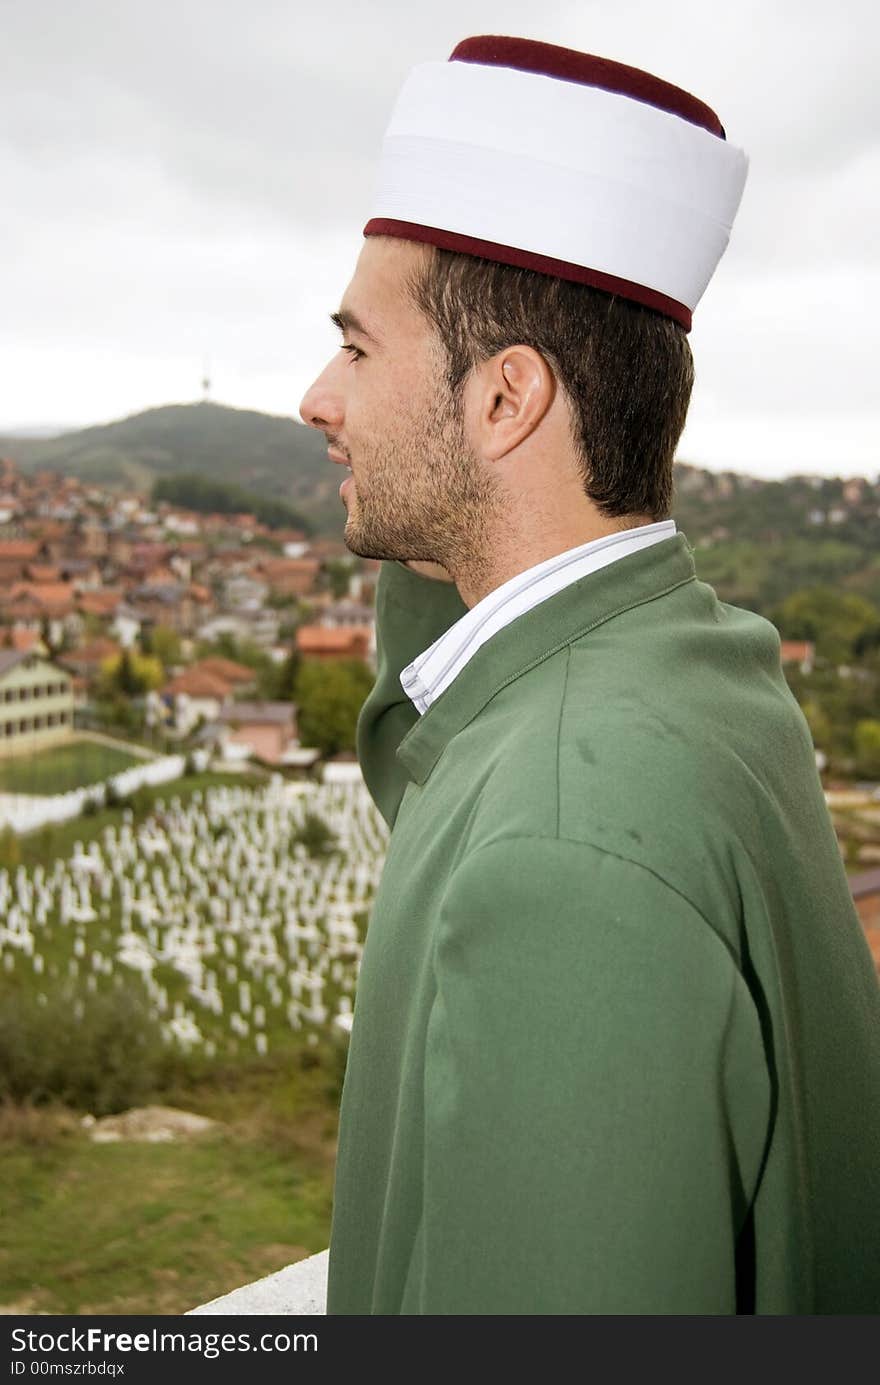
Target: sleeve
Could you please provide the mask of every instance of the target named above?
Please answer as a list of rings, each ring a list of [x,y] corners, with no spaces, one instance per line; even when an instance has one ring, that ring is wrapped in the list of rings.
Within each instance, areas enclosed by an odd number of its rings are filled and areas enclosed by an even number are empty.
[[[407,782],[406,771],[396,758],[396,749],[419,715],[400,683],[400,672],[468,611],[455,585],[424,576],[395,561],[383,561],[376,589],[376,682],[363,703],[357,722],[356,741],[357,755],[368,790],[389,826],[393,826]]]
[[[771,1080],[756,1006],[728,948],[691,904],[649,870],[584,843],[532,838],[497,841],[473,853],[450,878],[434,955],[436,990],[426,1035],[423,1206],[418,1253],[410,1266],[402,1311],[432,1314],[736,1314],[736,1241],[756,1191],[770,1126]]]

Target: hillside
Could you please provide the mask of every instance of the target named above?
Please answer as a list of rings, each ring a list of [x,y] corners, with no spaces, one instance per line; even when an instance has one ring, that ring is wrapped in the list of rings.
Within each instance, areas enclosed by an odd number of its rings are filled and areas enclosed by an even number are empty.
[[[124,419],[47,439],[0,437],[0,455],[12,458],[23,472],[51,470],[104,485],[149,492],[155,479],[184,472],[201,474],[213,480],[235,484],[264,496],[284,500],[308,519],[320,533],[338,533],[341,522],[338,469],[327,461],[325,440],[319,434],[290,418],[203,402],[154,408]]]
[[[673,516],[695,548],[698,575],[713,585],[724,600],[765,613],[800,587],[831,586],[866,598],[880,606],[880,483],[866,480],[796,476],[773,483],[734,473],[713,473],[680,463],[676,468],[676,495]]]

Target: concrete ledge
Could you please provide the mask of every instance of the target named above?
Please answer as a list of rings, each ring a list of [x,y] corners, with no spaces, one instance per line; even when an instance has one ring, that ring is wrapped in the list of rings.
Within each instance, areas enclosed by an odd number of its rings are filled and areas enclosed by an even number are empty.
[[[264,1278],[244,1286],[188,1311],[187,1315],[324,1315],[326,1311],[327,1278],[329,1250],[324,1250]]]

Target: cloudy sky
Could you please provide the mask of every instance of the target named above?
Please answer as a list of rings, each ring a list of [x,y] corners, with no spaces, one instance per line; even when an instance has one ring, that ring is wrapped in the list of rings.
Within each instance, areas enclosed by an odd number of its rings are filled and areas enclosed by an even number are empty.
[[[324,5],[251,0],[0,0],[0,432],[42,425],[84,426],[199,396],[206,360],[216,402],[294,416],[305,389],[337,342],[327,315],[337,306],[359,251],[382,133],[404,74],[417,61],[442,58],[468,33],[508,33],[543,39],[643,67],[697,94],[718,112],[730,139],[750,154],[749,176],[731,244],[697,309],[691,339],[698,377],[680,456],[697,464],[773,477],[799,472],[879,475],[877,363],[880,358],[880,20],[873,0],[743,0],[724,6],[700,0],[526,0],[448,0],[436,9],[390,0],[338,0]]]

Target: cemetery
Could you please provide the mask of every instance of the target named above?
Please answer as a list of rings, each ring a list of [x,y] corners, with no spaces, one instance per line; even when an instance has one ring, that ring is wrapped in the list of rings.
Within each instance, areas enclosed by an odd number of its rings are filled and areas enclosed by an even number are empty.
[[[76,1014],[83,1014],[92,998],[133,982],[142,989],[169,1045],[207,1060],[265,1056],[295,1037],[299,1043],[349,1031],[365,923],[384,857],[387,830],[361,782],[285,783],[276,776],[265,788],[223,787],[195,792],[185,804],[175,795],[157,800],[150,815],[136,824],[130,808],[86,846],[77,840],[72,853],[51,865],[0,870],[0,978],[4,988],[24,989],[38,1006],[47,1002],[47,989],[68,988]],[[336,848],[330,853],[310,848],[307,827],[317,817],[328,826]]]

